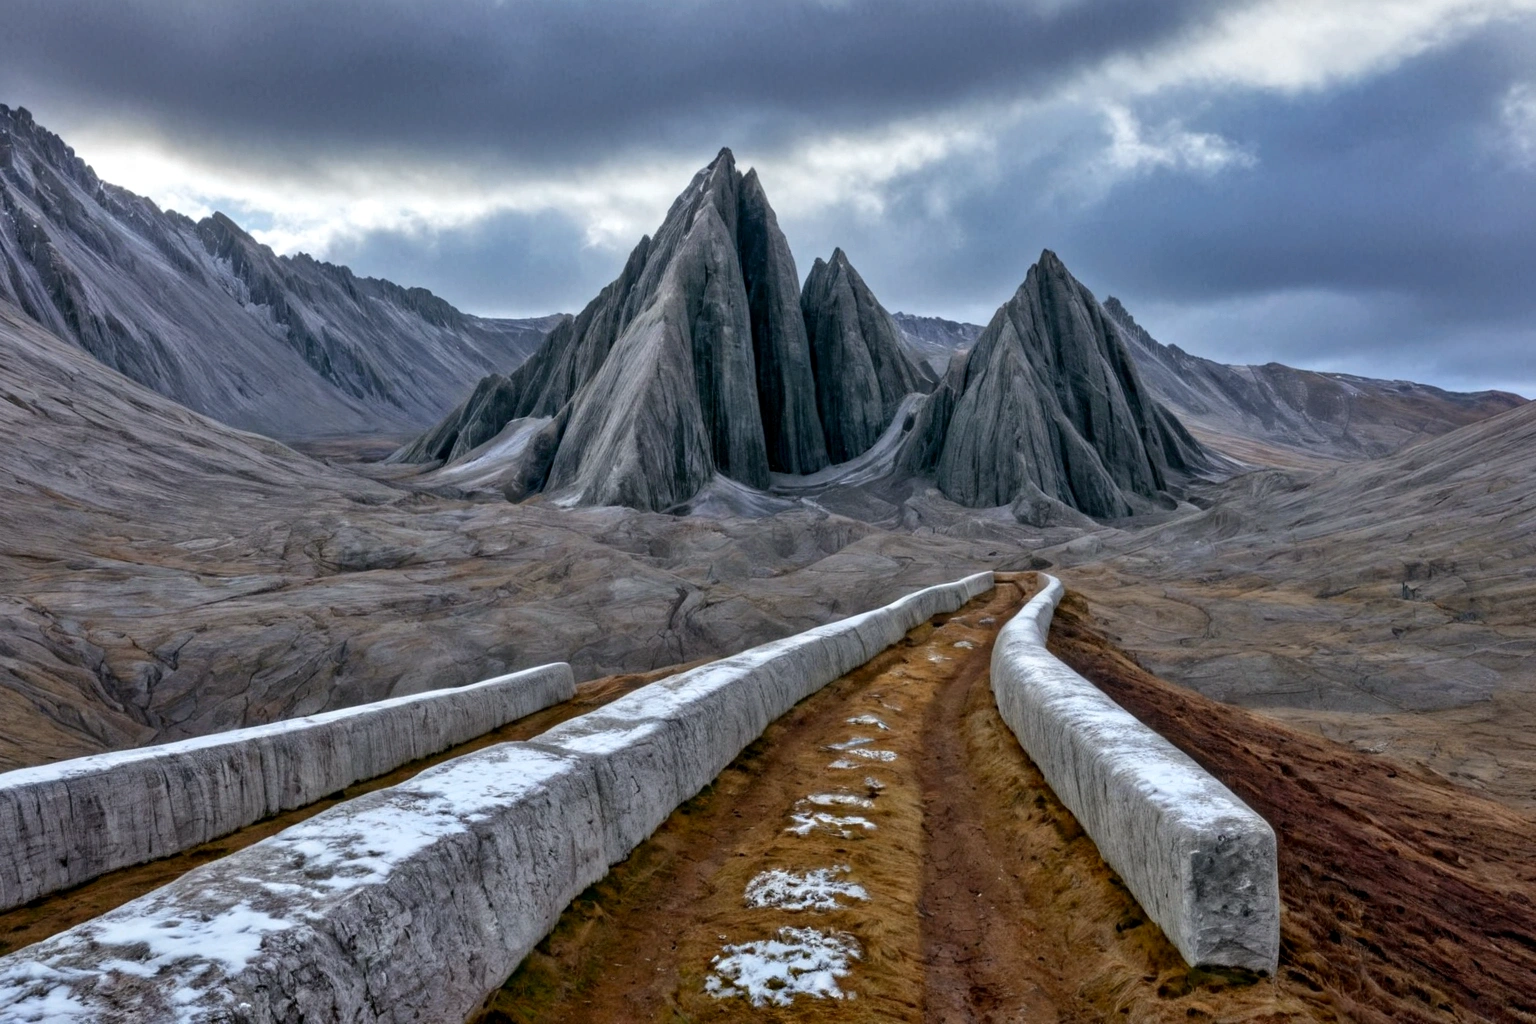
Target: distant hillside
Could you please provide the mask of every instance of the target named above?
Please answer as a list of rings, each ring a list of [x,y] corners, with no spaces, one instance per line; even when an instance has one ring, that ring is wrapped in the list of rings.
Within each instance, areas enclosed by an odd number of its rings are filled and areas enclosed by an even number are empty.
[[[1522,397],[1497,390],[1461,394],[1427,385],[1297,369],[1274,362],[1258,366],[1227,365],[1193,355],[1153,339],[1113,296],[1103,305],[1122,330],[1146,382],[1160,400],[1176,412],[1189,428],[1213,447],[1246,462],[1286,463],[1289,454],[1330,459],[1374,458],[1397,450],[1410,442],[1439,435],[1525,404]]]
[[[898,312],[893,314],[893,318],[909,345],[941,377],[952,355],[973,345],[983,330],[983,326],[933,317]]]
[[[1229,365],[1189,354],[1177,346],[1161,344],[1140,326],[1119,300],[1109,296],[1102,305],[1123,335],[1146,385],[1198,438],[1222,454],[1252,464],[1314,466],[1336,461],[1380,457],[1416,440],[1437,436],[1526,403],[1524,397],[1500,391],[1454,392],[1428,385],[1298,369],[1275,362],[1262,365]],[[952,355],[970,349],[982,331],[981,326],[897,312],[893,317],[910,345],[941,374]]]
[[[221,213],[197,222],[103,181],[58,137],[36,124],[28,110],[0,105],[0,294],[39,323],[127,376],[167,397],[227,423],[285,438],[418,429],[442,415],[481,375],[517,366],[559,319],[495,320],[466,315],[426,290],[354,275],[349,269],[301,256],[280,258]]]

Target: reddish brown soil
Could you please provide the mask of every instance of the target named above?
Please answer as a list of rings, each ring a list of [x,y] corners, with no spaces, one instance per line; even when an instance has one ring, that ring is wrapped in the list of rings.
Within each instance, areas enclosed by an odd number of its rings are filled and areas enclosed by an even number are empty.
[[[307,806],[270,817],[231,834],[167,858],[113,872],[73,888],[45,896],[0,914],[0,955],[44,939],[115,908],[168,883],[195,868],[253,844],[341,802],[367,792],[399,784],[429,767],[496,743],[530,738],[561,722],[601,706],[641,686],[690,666],[674,666],[649,672],[608,676],[577,685],[576,697],[506,725],[466,743],[407,764],[386,775],[362,782]]]
[[[1526,1022],[1536,1020],[1536,819],[1427,775],[1289,728],[1247,710],[1225,705],[1152,677],[1111,644],[1093,623],[1086,603],[1074,593],[1064,602],[1052,630],[1052,649],[1136,715],[1195,758],[1273,824],[1279,837],[1283,916],[1281,982],[1309,991],[1348,1020],[1365,1022],[1475,1020]]]
[[[1039,930],[1025,925],[1034,917],[1009,855],[994,850],[995,831],[989,827],[982,809],[997,800],[972,768],[965,718],[977,695],[989,703],[988,668],[995,632],[973,658],[939,687],[924,723],[921,774],[926,815],[923,825],[927,846],[919,905],[924,959],[925,1020],[938,1024],[962,1024],[1055,1019],[1052,1008],[1061,994],[1045,990],[1038,970],[1018,970],[1018,950],[1043,944]]]

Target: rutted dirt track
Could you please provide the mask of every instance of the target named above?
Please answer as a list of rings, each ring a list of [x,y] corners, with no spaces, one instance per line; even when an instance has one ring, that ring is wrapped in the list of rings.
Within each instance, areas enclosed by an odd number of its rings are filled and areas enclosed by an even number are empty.
[[[350,798],[406,781],[427,768],[496,743],[528,739],[568,719],[588,712],[644,685],[689,667],[680,665],[643,673],[614,675],[579,684],[574,698],[544,709],[433,756],[408,763],[383,776],[361,782],[304,807],[279,814],[173,856],[115,871],[70,889],[44,896],[0,914],[0,954],[8,953],[51,936],[122,905],[172,881],[195,868],[238,851]]]
[[[958,613],[912,632],[902,643],[797,706],[603,881],[574,901],[551,935],[488,1003],[480,1024],[569,1021],[927,1021],[942,1022],[1234,1020],[1274,1022],[1333,1018],[1325,1005],[1299,983],[1190,972],[1105,866],[996,715],[986,671],[996,630],[1022,603],[1021,581],[1008,580]],[[828,909],[789,909],[783,896],[794,879],[813,883]],[[774,955],[798,957],[806,972],[751,986],[752,968],[766,981]],[[818,987],[825,997],[791,994]]]

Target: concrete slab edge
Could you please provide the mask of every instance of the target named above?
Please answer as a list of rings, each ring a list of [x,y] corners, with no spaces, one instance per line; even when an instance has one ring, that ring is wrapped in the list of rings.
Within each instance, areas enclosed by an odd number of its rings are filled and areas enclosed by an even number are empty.
[[[991,662],[991,684],[1000,713],[1063,804],[1073,813],[1107,862],[1190,965],[1244,968],[1273,974],[1278,962],[1280,907],[1275,833],[1268,823],[1182,751],[1142,723],[1045,649],[1049,628],[1064,589],[1059,579],[1040,573],[1044,588],[999,633]]]
[[[0,911],[110,872],[178,853],[280,812],[303,806],[350,786],[467,741],[574,695],[574,680],[569,664],[555,663],[508,674],[465,686],[434,690],[309,716],[169,743],[95,755],[0,774]]]
[[[462,1020],[511,973],[581,891],[599,879],[795,703],[878,654],[928,618],[955,610],[993,586],[991,572],[916,592],[886,606],[662,680],[526,743],[499,744],[431,768],[403,784],[350,800],[83,925],[0,959],[0,1022],[342,1022]]]

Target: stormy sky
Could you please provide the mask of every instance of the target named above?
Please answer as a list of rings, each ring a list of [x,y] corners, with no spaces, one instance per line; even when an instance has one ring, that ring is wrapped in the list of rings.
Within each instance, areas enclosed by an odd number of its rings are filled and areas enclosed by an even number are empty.
[[[618,271],[631,245],[658,224],[671,199],[722,145],[758,169],[803,272],[840,244],[887,307],[984,323],[1049,247],[1100,297],[1117,294],[1158,339],[1228,362],[1280,362],[1466,388],[1500,387],[1536,396],[1536,0],[431,0],[7,0],[0,40],[0,102],[27,107],[109,179],[192,216],[222,209],[280,252],[304,250],[364,272],[430,288],[473,313],[520,315],[577,310]]]

